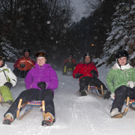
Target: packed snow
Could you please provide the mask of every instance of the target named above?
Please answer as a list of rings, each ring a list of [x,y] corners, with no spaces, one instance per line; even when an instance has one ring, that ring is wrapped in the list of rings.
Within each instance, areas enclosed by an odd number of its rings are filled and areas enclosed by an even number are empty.
[[[61,71],[56,71],[58,76],[59,82],[59,86],[57,90],[56,91],[54,99],[56,116],[56,122],[51,126],[41,126],[41,123],[43,119],[42,113],[39,108],[40,107],[33,107],[33,110],[26,115],[22,120],[17,120],[17,119],[10,125],[6,125],[2,124],[3,120],[3,116],[6,111],[9,108],[6,106],[2,107],[1,105],[0,108],[1,113],[0,118],[0,122],[1,120],[0,129],[0,134],[3,135],[59,135],[113,135],[134,135],[135,131],[134,124],[135,126],[135,113],[134,111],[129,109],[128,113],[122,118],[111,118],[110,115],[110,110],[112,102],[111,100],[105,100],[91,93],[89,95],[82,97],[81,98],[77,92],[79,88],[79,83],[78,79],[75,79],[71,76],[64,76]],[[11,89],[14,99],[19,95],[19,93],[26,89],[24,81],[20,80],[15,87]],[[99,68],[98,69],[100,77],[99,78],[106,84],[105,80],[107,73],[110,69],[103,66]],[[13,63],[7,63],[9,67],[13,69]]]

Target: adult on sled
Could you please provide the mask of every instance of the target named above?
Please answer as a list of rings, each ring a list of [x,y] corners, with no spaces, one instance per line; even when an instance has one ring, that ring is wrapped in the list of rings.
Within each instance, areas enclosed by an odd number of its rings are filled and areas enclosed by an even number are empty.
[[[109,72],[108,72],[106,80],[107,82],[107,84],[112,94],[111,93],[111,98],[115,100],[114,101],[112,105],[111,111],[111,117],[115,117],[117,115],[121,113],[122,107],[124,103],[124,102],[128,95],[131,98],[135,98],[135,90],[132,89],[135,87],[135,68],[132,67],[128,62],[128,57],[129,59],[128,52],[125,50],[118,50],[116,54],[116,62]]]
[[[45,119],[44,124],[49,125],[53,124],[53,123],[55,120],[55,112],[53,100],[54,94],[54,88],[55,90],[58,86],[58,80],[57,75],[55,71],[51,66],[51,65],[46,63],[47,61],[47,57],[45,53],[43,52],[37,52],[36,54],[37,60],[36,58],[37,62],[35,65],[35,68],[31,69],[28,73],[25,79],[25,83],[28,90],[23,91],[17,98],[12,105],[5,114],[4,117],[5,117],[3,123],[4,124],[9,124],[15,120],[17,111],[17,107],[20,99],[22,99],[22,104],[26,102],[26,101],[39,100],[45,100]]]
[[[92,57],[91,57],[89,52],[86,52],[84,55],[84,62],[82,62],[76,65],[76,67],[73,71],[73,77],[75,78],[79,78],[80,84],[80,90],[79,90],[81,94],[81,96],[84,96],[88,94],[88,85],[93,86],[97,86],[95,87],[101,88],[101,84],[103,87],[103,97],[104,99],[108,99],[110,96],[110,91],[108,91],[106,87],[98,78],[98,72],[96,67],[92,62]],[[100,94],[101,92],[101,90],[97,90],[99,91]]]
[[[66,59],[63,64],[63,74],[65,74],[65,75],[69,73],[67,72],[73,72],[73,71],[75,67],[75,63],[76,63],[74,58],[73,60],[73,55],[71,53],[69,57],[69,58]]]
[[[4,60],[2,56],[0,54],[0,92],[2,96],[3,100],[2,102],[9,103],[7,104],[12,104],[14,100],[13,99],[12,95],[10,91],[11,87],[14,87],[16,85],[17,79],[13,72],[12,72],[10,68],[6,67],[8,66],[6,65]]]
[[[35,61],[30,58],[30,50],[28,49],[24,49],[23,53],[23,57],[17,60],[14,65],[14,70],[13,71],[17,77],[25,78],[26,76],[28,71],[34,67],[35,63]]]

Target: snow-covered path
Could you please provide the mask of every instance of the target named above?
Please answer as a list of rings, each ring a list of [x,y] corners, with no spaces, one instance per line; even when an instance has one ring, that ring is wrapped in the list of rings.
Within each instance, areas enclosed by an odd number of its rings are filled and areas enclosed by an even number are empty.
[[[118,119],[114,119],[110,118],[110,113],[109,113],[111,106],[111,101],[109,100],[104,100],[101,98],[93,94],[89,94],[89,95],[84,97],[80,97],[77,93],[79,87],[78,83],[78,79],[71,78],[73,77],[71,76],[63,76],[61,72],[57,70],[57,74],[59,79],[59,85],[58,89],[55,94],[54,100],[55,104],[56,116],[56,122],[51,126],[41,126],[42,119],[42,114],[39,108],[38,107],[34,107],[32,111],[27,114],[22,120],[17,120],[17,119],[10,125],[3,125],[2,123],[4,114],[8,108],[0,106],[0,134],[3,135],[44,135],[42,134],[49,135],[103,135],[134,135],[135,131],[134,124],[135,126],[135,112],[129,109],[127,115],[122,118]],[[19,81],[16,87],[12,88],[11,92],[12,92],[14,99],[18,96],[20,92],[26,89],[23,81]],[[105,82],[105,80],[106,74],[108,70],[107,69],[103,70],[104,66],[99,69],[100,75],[101,73],[100,78],[101,79]],[[12,67],[12,63],[8,63],[9,67]]]

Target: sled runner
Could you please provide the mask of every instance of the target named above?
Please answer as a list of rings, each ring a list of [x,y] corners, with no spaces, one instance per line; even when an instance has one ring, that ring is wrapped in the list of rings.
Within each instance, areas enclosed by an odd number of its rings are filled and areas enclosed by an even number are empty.
[[[124,110],[124,111],[117,115],[116,115],[113,117],[111,118],[122,118],[125,114],[126,116],[127,110],[128,112],[130,98],[128,96],[126,100],[125,103],[126,101],[126,106]]]
[[[88,93],[87,91],[88,95],[90,93],[92,93],[100,97],[103,97],[103,93],[104,95],[103,90],[103,86],[101,84],[101,88],[94,86],[92,86],[88,85],[88,90],[87,88]],[[80,94],[81,94],[79,90],[78,92]]]
[[[130,99],[128,96],[124,103],[125,105],[126,103],[126,106],[124,110],[124,111],[117,115],[116,115],[113,117],[111,118],[120,118],[124,116],[124,114],[125,116],[128,110],[128,108],[129,108],[135,111],[135,107],[133,107],[133,104],[135,104],[135,99]]]
[[[43,118],[44,120],[43,121],[45,120],[45,101],[44,100],[40,101],[29,101],[22,104],[22,99],[20,99],[17,109],[17,114],[16,115],[19,120],[21,120],[26,114],[32,110],[32,107],[36,106],[40,106],[40,110],[41,109],[43,114]],[[23,114],[21,115],[20,116],[20,112],[25,106],[26,108]],[[42,126],[43,124],[43,123],[42,121]]]

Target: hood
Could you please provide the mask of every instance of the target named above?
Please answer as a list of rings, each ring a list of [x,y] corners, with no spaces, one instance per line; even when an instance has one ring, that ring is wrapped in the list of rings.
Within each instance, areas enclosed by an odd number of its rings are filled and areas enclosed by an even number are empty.
[[[6,69],[7,67],[7,65],[5,63],[4,66],[0,67],[0,70]]]
[[[125,65],[120,67],[117,62],[116,62],[112,68],[113,69],[122,69],[123,70],[133,68],[129,63]]]

